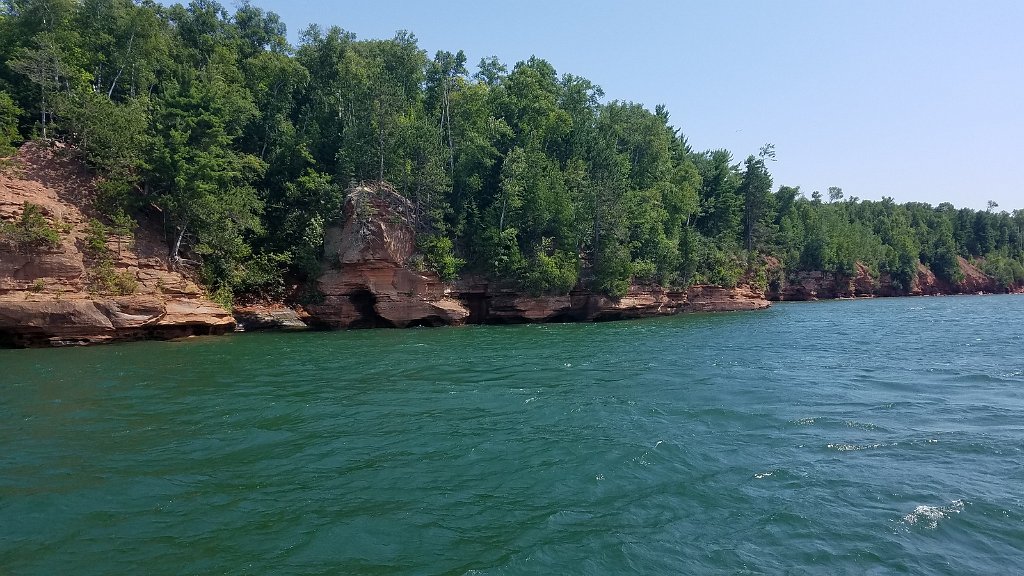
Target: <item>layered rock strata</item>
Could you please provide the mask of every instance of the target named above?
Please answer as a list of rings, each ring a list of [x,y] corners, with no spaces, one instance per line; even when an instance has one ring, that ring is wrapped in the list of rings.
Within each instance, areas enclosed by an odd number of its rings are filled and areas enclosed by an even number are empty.
[[[166,249],[159,240],[141,232],[136,239],[111,238],[108,244],[111,262],[105,273],[118,275],[129,287],[121,296],[96,290],[96,266],[83,252],[94,189],[92,180],[81,165],[64,155],[61,150],[30,143],[22,147],[12,165],[0,173],[0,219],[8,223],[19,220],[26,202],[38,206],[48,225],[59,232],[58,245],[25,247],[0,242],[0,346],[55,346],[157,338],[162,339],[199,335],[223,334],[234,329],[235,321],[227,311],[206,299],[201,289],[185,275],[174,270],[162,256]]]
[[[801,301],[845,298],[968,294],[1007,292],[990,277],[964,258],[957,257],[962,279],[958,282],[949,282],[937,277],[929,268],[919,263],[909,289],[902,289],[894,283],[888,273],[873,274],[868,267],[857,261],[853,275],[815,271],[799,272],[787,275],[782,282],[769,287],[767,295],[770,300],[783,301]],[[768,262],[769,268],[778,265],[774,262]]]
[[[435,326],[464,324],[470,312],[456,299],[450,295],[450,290],[435,273],[415,267],[413,258],[416,254],[415,230],[413,225],[414,207],[407,199],[385,187],[359,187],[350,191],[346,199],[341,225],[331,227],[326,231],[322,274],[317,283],[318,302],[306,306],[315,325],[334,329],[348,328]]]

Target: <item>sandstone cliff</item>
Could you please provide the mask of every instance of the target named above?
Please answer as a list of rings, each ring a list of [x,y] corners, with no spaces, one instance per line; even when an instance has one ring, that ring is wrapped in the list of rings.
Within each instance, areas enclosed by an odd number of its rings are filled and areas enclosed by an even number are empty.
[[[468,279],[449,285],[425,267],[416,247],[413,207],[406,198],[385,187],[359,187],[348,193],[341,222],[326,231],[322,276],[316,281],[317,302],[297,311],[275,303],[236,309],[235,316],[205,298],[203,290],[186,275],[168,265],[163,239],[142,225],[133,238],[113,237],[108,240],[109,265],[103,273],[124,282],[117,290],[98,282],[98,262],[86,252],[87,227],[96,193],[91,176],[65,149],[29,144],[22,147],[12,166],[0,173],[0,220],[9,224],[19,220],[27,203],[37,207],[47,226],[60,232],[55,245],[25,247],[0,239],[0,346],[55,346],[221,334],[238,328],[243,330],[322,328],[400,327],[541,322],[600,321],[667,315],[683,312],[753,310],[770,306],[763,293],[748,287],[731,289],[697,285],[678,292],[655,286],[634,285],[622,299],[578,290],[562,296],[528,296],[507,284]]]
[[[236,322],[226,310],[204,298],[203,291],[187,277],[171,269],[165,258],[162,242],[141,230],[134,243],[123,237],[110,240],[111,264],[102,273],[115,276],[125,284],[116,295],[98,286],[96,265],[82,250],[95,193],[93,183],[85,169],[60,148],[51,149],[32,143],[24,145],[9,167],[0,172],[0,220],[9,223],[20,218],[26,202],[39,207],[48,225],[59,232],[57,245],[27,248],[0,242],[0,345],[33,346],[81,344],[154,338],[164,339],[194,335],[220,334],[233,329]]]
[[[623,298],[614,298],[585,291],[575,291],[568,295],[528,296],[506,283],[495,283],[476,278],[467,278],[450,285],[441,281],[435,273],[424,269],[416,252],[415,231],[412,221],[413,207],[407,199],[386,188],[363,186],[350,191],[345,204],[342,221],[327,230],[322,266],[325,270],[316,284],[322,299],[307,308],[312,324],[333,328],[436,326],[444,325],[598,321],[669,315],[683,312],[754,310],[770,306],[762,292],[746,287],[731,289],[709,286],[695,286],[683,291],[672,291],[656,286],[633,285]]]
[[[322,264],[324,271],[316,284],[322,300],[307,307],[313,324],[331,328],[398,327],[457,325],[464,323],[470,313],[460,302],[450,296],[450,291],[432,271],[414,269],[410,262],[416,252],[413,207],[407,199],[385,187],[359,187],[350,191],[345,201],[342,224],[327,229]]]
[[[916,274],[909,289],[902,289],[895,285],[888,273],[873,274],[868,267],[858,262],[852,275],[814,271],[804,271],[783,275],[783,280],[769,287],[768,298],[772,300],[801,301],[808,300],[865,297],[875,297],[968,294],[1005,292],[995,280],[986,275],[973,264],[962,257],[957,258],[963,280],[953,283],[940,279],[926,266],[918,264]],[[769,269],[780,268],[779,263],[772,258],[767,263]]]

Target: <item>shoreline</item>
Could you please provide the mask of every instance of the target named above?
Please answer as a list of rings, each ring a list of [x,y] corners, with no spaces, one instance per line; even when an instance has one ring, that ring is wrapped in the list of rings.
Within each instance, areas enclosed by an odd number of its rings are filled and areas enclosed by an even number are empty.
[[[468,322],[435,326],[383,327],[358,326],[343,328],[332,328],[316,323],[305,323],[297,324],[293,318],[301,316],[292,308],[282,305],[260,307],[275,315],[287,318],[286,325],[277,326],[267,323],[256,326],[250,325],[246,328],[246,321],[251,322],[251,318],[245,314],[233,313],[236,323],[235,329],[212,333],[200,332],[170,336],[159,336],[157,332],[149,333],[136,332],[122,337],[111,335],[101,338],[53,337],[42,343],[38,340],[28,345],[11,345],[12,338],[2,338],[7,335],[0,333],[0,349],[29,349],[78,347],[148,341],[169,342],[178,342],[240,334],[287,332],[350,332],[385,329],[406,329],[416,327],[445,328],[458,328],[468,326],[507,326],[533,324],[585,324],[623,321],[697,314],[722,314],[763,311],[779,303],[817,303],[866,300],[899,299],[993,296],[1024,296],[1021,291],[1003,293],[995,292],[887,296],[871,295],[848,297],[799,300],[780,300],[766,301],[769,305],[756,308],[746,308],[703,310],[698,309],[682,310],[669,313],[642,315],[619,318],[599,318],[588,320],[525,321],[517,322],[500,321],[488,322]]]

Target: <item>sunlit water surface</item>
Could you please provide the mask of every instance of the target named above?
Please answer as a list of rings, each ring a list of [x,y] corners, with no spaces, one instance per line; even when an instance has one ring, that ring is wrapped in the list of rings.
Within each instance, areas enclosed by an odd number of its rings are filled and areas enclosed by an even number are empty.
[[[0,351],[0,574],[716,574],[1007,574],[1024,572],[1024,296],[994,296],[781,304],[765,312],[690,316],[618,323],[253,335],[77,349]]]

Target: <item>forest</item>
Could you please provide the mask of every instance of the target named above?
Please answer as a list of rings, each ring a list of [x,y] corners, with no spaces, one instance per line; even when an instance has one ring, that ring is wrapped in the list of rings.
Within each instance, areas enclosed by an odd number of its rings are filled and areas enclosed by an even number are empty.
[[[591,80],[559,71],[539,56],[510,66],[491,56],[471,65],[462,51],[426,53],[412,33],[400,31],[388,40],[362,40],[340,27],[309,26],[292,47],[279,16],[246,2],[232,12],[214,0],[167,6],[148,0],[4,0],[0,12],[0,157],[27,139],[64,142],[79,153],[100,181],[97,204],[107,226],[131,229],[133,220],[158,211],[171,261],[194,268],[211,291],[224,296],[282,298],[286,286],[317,277],[325,228],[338,219],[347,189],[358,183],[386,183],[414,204],[418,243],[427,265],[448,281],[469,274],[511,283],[532,294],[563,294],[577,287],[619,296],[634,282],[677,287],[701,282],[731,286],[745,278],[764,278],[768,256],[787,271],[853,272],[857,261],[908,290],[920,261],[945,280],[958,280],[958,257],[968,258],[1005,287],[1024,282],[1024,211],[983,210],[845,197],[840,187],[805,194],[798,186],[776,185],[769,170],[776,154],[771,144],[739,157],[726,150],[694,150],[665,109],[611,99]]]

